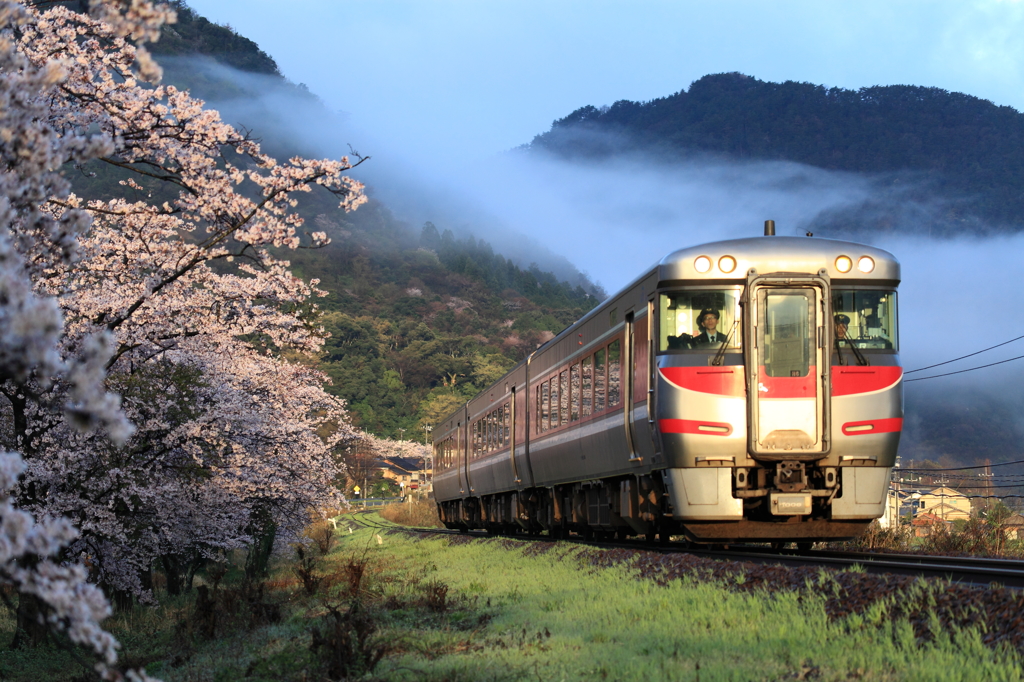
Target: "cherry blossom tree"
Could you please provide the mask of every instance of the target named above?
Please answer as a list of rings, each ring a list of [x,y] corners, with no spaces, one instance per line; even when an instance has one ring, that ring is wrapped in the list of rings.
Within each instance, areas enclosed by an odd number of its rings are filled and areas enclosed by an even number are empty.
[[[313,246],[326,242],[323,233],[302,234],[296,195],[316,189],[337,195],[342,210],[352,210],[366,200],[360,184],[343,174],[362,159],[276,161],[185,92],[145,83],[160,72],[139,43],[152,39],[174,13],[143,0],[92,2],[90,17],[57,6],[34,9],[9,0],[0,0],[0,347],[0,445],[0,487],[16,493],[0,503],[0,580],[19,590],[19,627],[59,629],[100,655],[103,675],[115,679],[116,642],[98,625],[110,607],[86,574],[114,591],[145,596],[147,570],[158,557],[166,567],[210,558],[225,550],[267,539],[267,528],[294,535],[312,507],[336,503],[337,447],[353,437],[342,403],[322,391],[324,376],[302,364],[302,354],[317,350],[322,339],[313,298],[324,293],[295,277],[267,248]],[[121,179],[122,196],[104,200],[76,197],[59,168],[94,173],[97,162]]]

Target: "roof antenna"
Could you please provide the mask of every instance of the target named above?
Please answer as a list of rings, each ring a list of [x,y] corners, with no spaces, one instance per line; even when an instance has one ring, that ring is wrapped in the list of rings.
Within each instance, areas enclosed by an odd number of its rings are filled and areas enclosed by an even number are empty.
[[[764,224],[764,236],[775,236],[775,220],[766,220]]]

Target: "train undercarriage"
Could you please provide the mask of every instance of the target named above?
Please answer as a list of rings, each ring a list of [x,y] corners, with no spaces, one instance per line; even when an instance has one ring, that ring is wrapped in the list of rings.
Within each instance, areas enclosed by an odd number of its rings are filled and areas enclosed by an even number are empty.
[[[742,517],[733,520],[684,518],[677,514],[673,504],[672,477],[662,470],[649,475],[613,477],[445,501],[438,504],[439,516],[446,527],[459,530],[484,529],[494,534],[545,533],[557,538],[575,534],[586,539],[641,536],[651,541],[681,536],[694,543],[725,543],[736,540],[803,543],[854,539],[864,532],[871,519],[832,519],[832,502],[842,498],[842,470],[802,462],[784,461],[751,468],[732,469],[733,498],[742,502]]]

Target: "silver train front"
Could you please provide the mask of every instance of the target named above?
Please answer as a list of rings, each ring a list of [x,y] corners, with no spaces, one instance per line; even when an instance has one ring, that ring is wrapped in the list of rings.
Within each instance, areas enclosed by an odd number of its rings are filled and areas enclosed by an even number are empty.
[[[902,372],[899,362],[895,296],[900,277],[898,261],[882,250],[850,242],[773,236],[712,243],[677,251],[529,356],[502,379],[434,427],[434,493],[441,519],[448,527],[591,535],[679,535],[701,542],[751,540],[804,542],[855,537],[882,512],[902,426]],[[704,343],[708,331],[717,332],[716,342]]]

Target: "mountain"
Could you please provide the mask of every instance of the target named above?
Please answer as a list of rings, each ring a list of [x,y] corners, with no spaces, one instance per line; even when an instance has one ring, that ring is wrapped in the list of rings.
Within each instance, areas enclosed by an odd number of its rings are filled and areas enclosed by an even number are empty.
[[[965,231],[1019,231],[1024,224],[1024,113],[968,95],[935,88],[904,85],[868,87],[852,90],[791,81],[780,83],[766,82],[738,73],[707,75],[677,93],[647,102],[621,100],[608,107],[585,106],[554,122],[550,130],[535,137],[527,149],[578,159],[604,157],[627,151],[641,151],[672,160],[710,154],[734,159],[795,161],[825,169],[875,175],[909,199],[942,197],[943,208],[931,233],[959,234]],[[879,206],[865,205],[845,212],[821,217],[814,231],[857,231],[867,210],[878,211]],[[870,221],[874,230],[907,226],[895,214]]]
[[[322,356],[314,361],[333,381],[327,390],[346,399],[355,425],[380,436],[414,438],[425,437],[424,428],[497,379],[518,360],[593,307],[605,293],[567,262],[551,254],[538,253],[536,258],[561,263],[560,277],[533,264],[521,265],[497,253],[488,243],[463,230],[458,236],[445,225],[408,226],[372,195],[371,201],[351,214],[340,211],[333,196],[321,191],[304,197],[297,207],[310,231],[326,231],[332,243],[319,250],[282,251],[278,255],[291,261],[294,272],[305,279],[317,279],[329,296],[315,301],[328,336]],[[265,151],[279,158],[295,155],[322,156],[326,153],[305,137],[294,134],[297,117],[310,123],[305,130],[326,130],[338,120],[314,94],[282,77],[274,60],[249,39],[197,15],[183,0],[175,1],[179,22],[164,29],[161,39],[150,46],[164,70],[164,81],[218,105],[226,121],[251,130]],[[76,190],[87,197],[118,192],[118,173],[99,166],[75,177]]]

